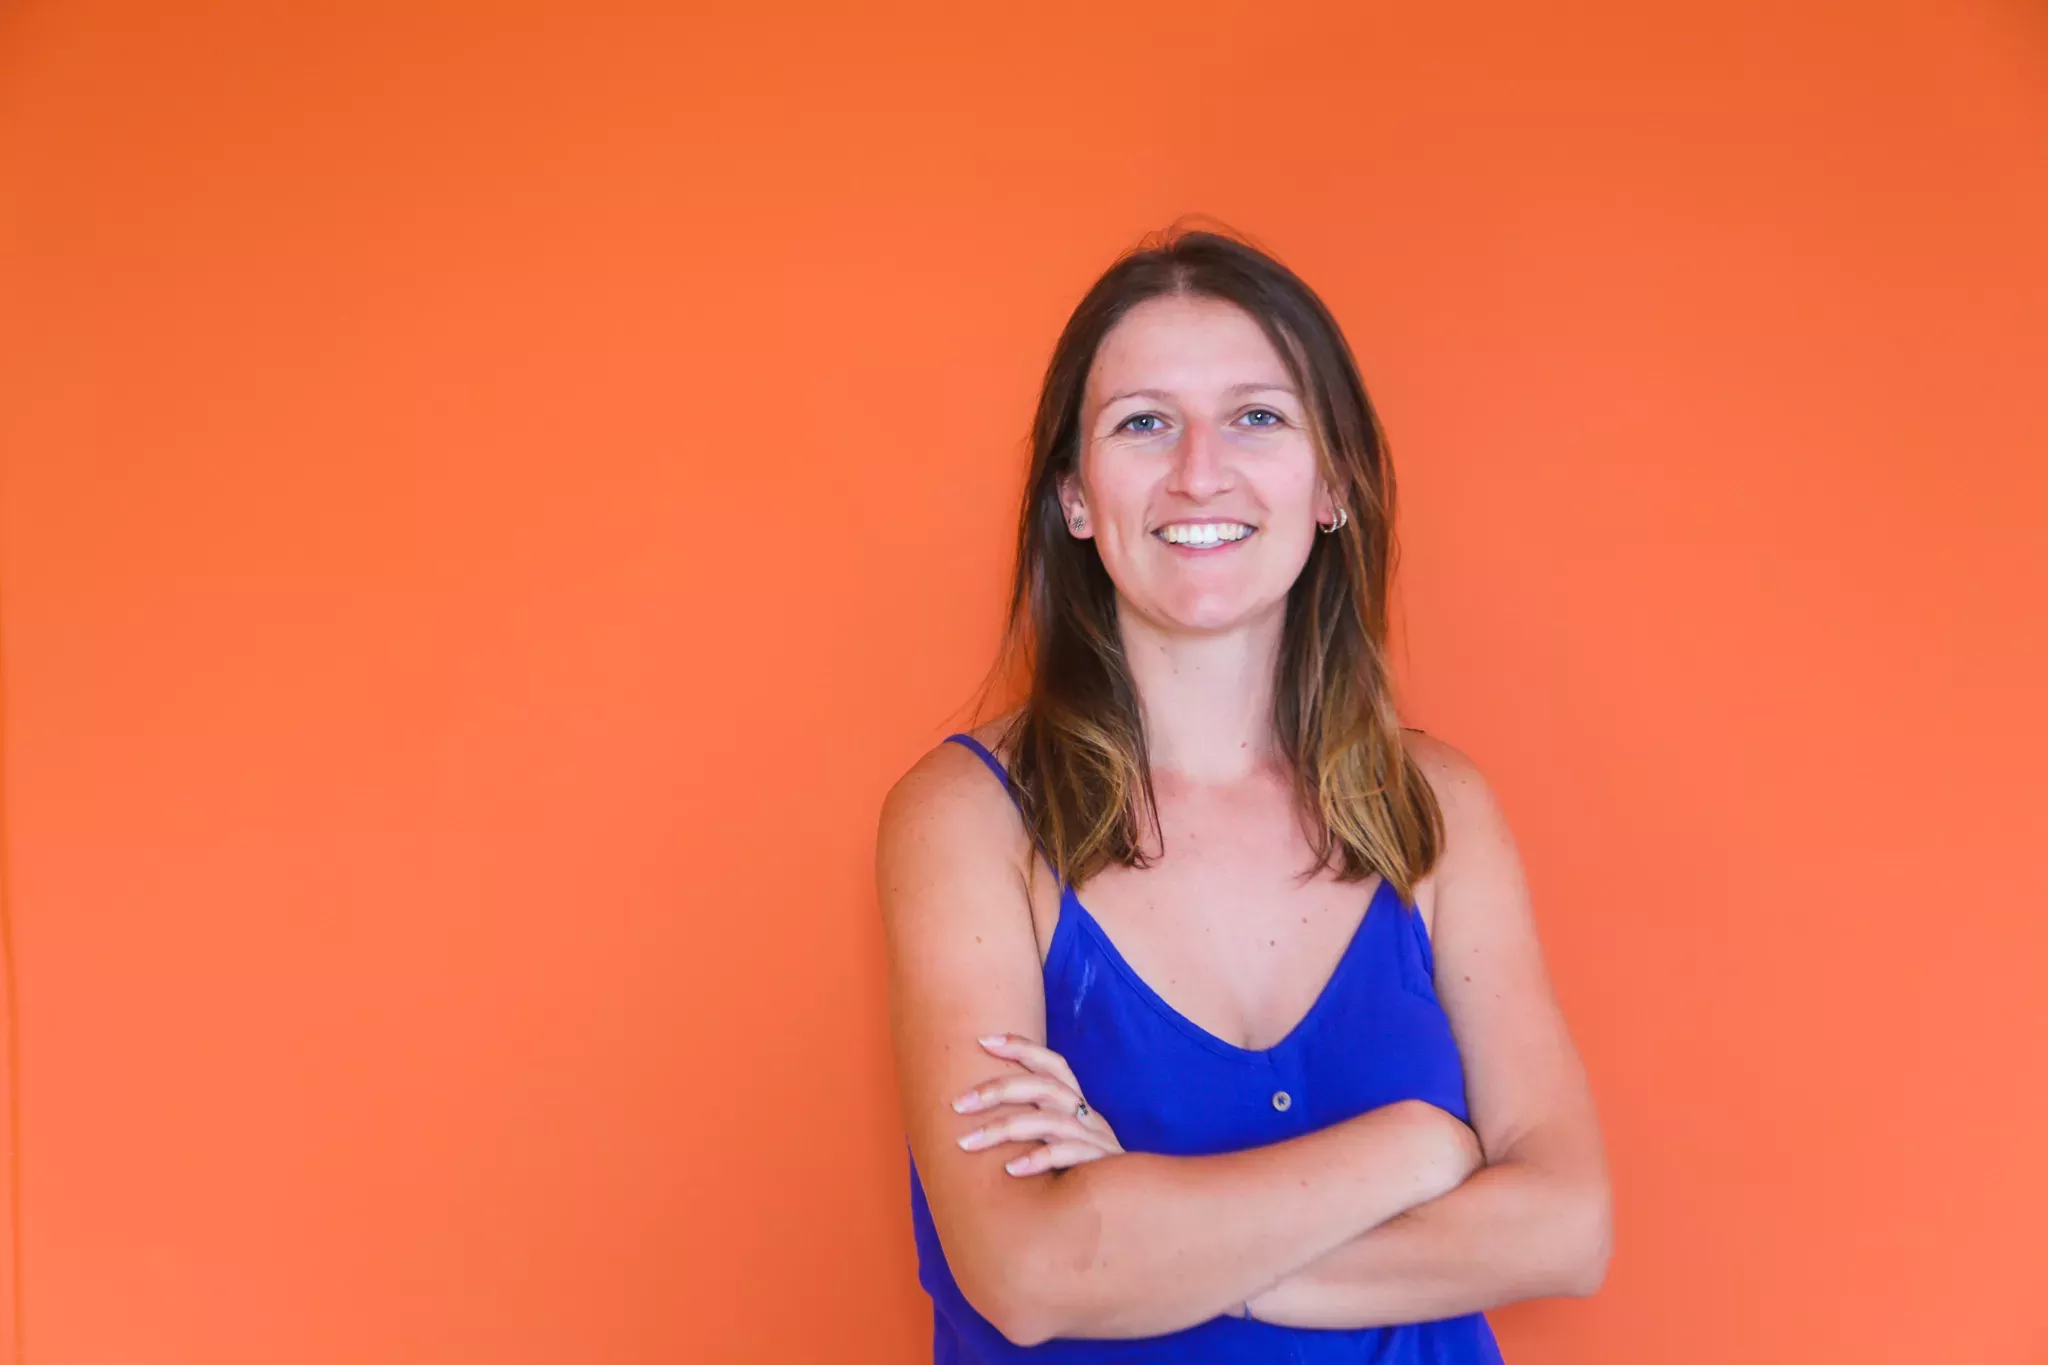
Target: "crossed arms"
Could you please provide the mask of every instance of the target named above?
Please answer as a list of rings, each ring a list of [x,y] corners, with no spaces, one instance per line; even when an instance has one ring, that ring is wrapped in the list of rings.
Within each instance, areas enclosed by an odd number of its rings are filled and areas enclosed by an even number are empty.
[[[1610,1239],[1609,1197],[1598,1129],[1586,1078],[1548,984],[1517,852],[1496,802],[1470,761],[1440,741],[1410,733],[1411,749],[1435,789],[1446,820],[1446,853],[1431,877],[1437,988],[1463,1056],[1472,1127],[1418,1100],[1389,1106],[1281,1144],[1206,1157],[1171,1157],[1109,1149],[1060,1167],[1048,1154],[1084,1148],[1053,1104],[1006,1103],[973,1115],[989,1132],[1037,1134],[964,1152],[955,1098],[989,1081],[998,1063],[975,1040],[994,1033],[1043,1040],[1045,1005],[1026,882],[1034,856],[1005,795],[965,749],[941,744],[896,785],[884,806],[877,851],[878,886],[890,950],[892,1021],[906,1129],[950,1268],[969,1302],[1012,1341],[1163,1335],[1231,1312],[1298,1327],[1350,1328],[1433,1320],[1534,1297],[1592,1293],[1604,1276]],[[1005,1166],[1028,1156],[1024,1175]]]

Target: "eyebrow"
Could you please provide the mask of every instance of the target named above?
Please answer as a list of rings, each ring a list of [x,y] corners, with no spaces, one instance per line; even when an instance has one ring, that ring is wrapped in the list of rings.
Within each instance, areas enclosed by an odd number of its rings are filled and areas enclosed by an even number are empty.
[[[1223,392],[1232,396],[1258,392],[1279,392],[1293,396],[1297,393],[1291,385],[1264,381],[1247,381],[1230,386]],[[1103,400],[1103,407],[1132,398],[1143,398],[1161,401],[1171,401],[1176,395],[1160,390],[1142,389],[1119,393]]]

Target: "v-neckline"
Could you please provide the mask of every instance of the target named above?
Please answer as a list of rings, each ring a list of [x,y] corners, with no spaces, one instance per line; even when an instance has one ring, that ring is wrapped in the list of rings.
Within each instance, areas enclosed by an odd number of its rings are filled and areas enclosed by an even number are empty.
[[[1062,884],[1061,923],[1054,928],[1055,941],[1071,920],[1095,939],[1107,958],[1141,996],[1168,1021],[1201,1044],[1232,1058],[1269,1063],[1309,1029],[1325,1010],[1359,950],[1369,924],[1392,885],[1381,876],[1358,923],[1322,987],[1301,1018],[1276,1042],[1265,1049],[1248,1049],[1226,1040],[1194,1021],[1165,999],[1128,961],[1104,927],[1085,906],[1070,885]],[[1056,954],[1049,951],[1045,965],[1049,969]]]

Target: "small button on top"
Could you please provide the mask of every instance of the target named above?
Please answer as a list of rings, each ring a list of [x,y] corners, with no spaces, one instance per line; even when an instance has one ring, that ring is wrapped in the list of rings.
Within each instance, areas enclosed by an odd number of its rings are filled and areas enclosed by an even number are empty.
[[[1292,1101],[1291,1097],[1285,1090],[1274,1092],[1271,1103],[1277,1111],[1285,1112],[1291,1107]]]

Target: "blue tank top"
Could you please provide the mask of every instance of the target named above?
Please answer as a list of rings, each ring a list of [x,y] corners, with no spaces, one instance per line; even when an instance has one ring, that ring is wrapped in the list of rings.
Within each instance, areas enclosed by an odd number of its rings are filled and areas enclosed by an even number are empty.
[[[1462,1118],[1468,1117],[1461,1057],[1434,989],[1432,949],[1421,917],[1383,880],[1324,990],[1298,1025],[1275,1046],[1258,1052],[1232,1045],[1179,1014],[1136,973],[1068,886],[1062,885],[1058,922],[1043,970],[1048,1046],[1067,1060],[1091,1106],[1109,1121],[1125,1149],[1171,1155],[1203,1155],[1261,1146],[1309,1133],[1402,1099],[1422,1099]],[[1086,1365],[1199,1362],[1203,1365],[1351,1365],[1499,1365],[1501,1356],[1483,1315],[1364,1330],[1304,1330],[1225,1315],[1168,1335],[1131,1339],[1056,1339],[1028,1349],[1011,1343],[964,1299],[948,1267],[913,1158],[911,1165],[912,1216],[922,1284],[934,1303],[934,1365],[976,1365],[1025,1359]],[[1008,789],[1008,776],[998,759],[970,735],[947,736],[976,752]]]

